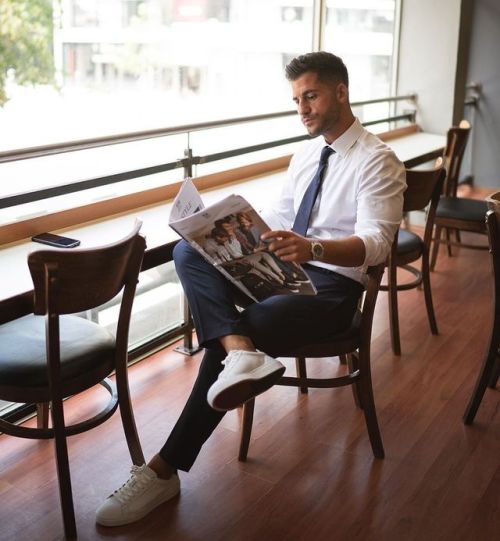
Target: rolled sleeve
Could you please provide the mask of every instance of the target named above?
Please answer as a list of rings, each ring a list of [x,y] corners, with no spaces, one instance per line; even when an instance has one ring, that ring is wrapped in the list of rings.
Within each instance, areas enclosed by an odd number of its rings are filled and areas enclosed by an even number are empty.
[[[365,267],[381,263],[387,259],[395,235],[402,218],[403,202],[403,195],[406,188],[405,167],[396,157],[393,152],[388,149],[372,157],[361,167],[357,198],[358,206],[355,233],[363,242],[365,247]]]

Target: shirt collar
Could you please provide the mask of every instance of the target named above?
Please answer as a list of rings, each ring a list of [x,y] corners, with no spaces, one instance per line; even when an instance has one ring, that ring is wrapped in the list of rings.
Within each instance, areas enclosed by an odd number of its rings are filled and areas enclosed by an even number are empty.
[[[330,145],[333,150],[343,158],[354,144],[358,140],[361,135],[363,131],[363,127],[361,123],[357,117],[354,121],[349,128]]]

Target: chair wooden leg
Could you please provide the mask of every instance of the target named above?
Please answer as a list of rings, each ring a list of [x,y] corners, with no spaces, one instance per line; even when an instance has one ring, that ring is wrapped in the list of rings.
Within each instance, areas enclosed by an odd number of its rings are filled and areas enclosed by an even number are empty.
[[[457,229],[456,228],[455,233],[456,242],[459,244],[461,243],[461,236],[460,231],[461,230]]]
[[[442,232],[442,228],[439,226],[435,226],[435,234],[433,239],[432,252],[430,267],[430,270],[434,272],[437,259],[440,243]]]
[[[72,540],[77,538],[77,534],[72,492],[67,446],[62,399],[58,399],[53,401],[51,405],[51,413],[54,432],[54,439],[57,469],[61,506],[62,511],[65,535],[67,540]]]
[[[299,379],[300,384],[299,386],[301,394],[308,394],[308,389],[307,384],[304,382],[307,377],[307,372],[305,358],[301,357],[297,357],[295,360],[296,364],[296,368],[297,376]]]
[[[129,451],[133,464],[140,466],[144,464],[145,460],[138,434],[131,404],[128,381],[121,373],[117,373],[116,382],[117,387],[119,408],[123,427]]]
[[[347,364],[350,372],[351,373],[357,370],[359,367],[358,359],[356,354],[350,353],[352,354],[345,355]],[[358,408],[362,409],[363,407],[360,400],[360,393],[358,387],[358,382],[356,381],[351,387],[355,404]]]
[[[46,429],[48,428],[49,414],[49,403],[36,403],[37,413],[37,428],[41,428]]]
[[[498,357],[498,349],[500,342],[500,329],[494,328],[492,331],[492,336],[490,342],[490,346],[483,362],[482,368],[476,382],[475,387],[465,411],[463,418],[463,422],[467,425],[472,423],[474,419],[485,392],[487,386],[497,374],[495,374]]]
[[[392,350],[395,355],[401,355],[401,351],[399,327],[398,309],[397,290],[397,267],[391,257],[391,260],[388,266],[388,291],[389,299],[388,306],[389,310],[390,328]]]
[[[251,399],[244,404],[243,409],[243,414],[241,434],[240,445],[239,451],[238,460],[244,462],[247,458],[250,440],[252,429],[254,410],[255,403],[255,399]]]
[[[376,458],[382,459],[385,457],[385,453],[378,423],[374,400],[371,377],[369,358],[369,353],[361,353],[359,358],[361,375],[359,382],[360,396],[370,441],[373,453]]]
[[[424,249],[422,256],[422,279],[426,308],[430,327],[432,335],[438,335],[438,330],[433,305],[431,287],[430,279],[429,262],[429,256],[427,250]]]
[[[446,240],[447,252],[449,257],[452,257],[451,242],[451,237],[449,228],[445,228],[445,234]]]
[[[490,379],[487,385],[491,388],[496,388],[497,383],[500,376],[500,351],[497,352],[497,357],[495,365]]]

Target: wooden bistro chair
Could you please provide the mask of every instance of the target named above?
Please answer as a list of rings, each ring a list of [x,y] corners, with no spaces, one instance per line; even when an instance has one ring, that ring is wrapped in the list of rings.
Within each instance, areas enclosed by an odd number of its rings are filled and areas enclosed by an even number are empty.
[[[355,316],[350,328],[341,334],[333,335],[328,341],[311,344],[305,347],[291,351],[285,349],[277,355],[281,357],[296,357],[297,377],[282,376],[277,384],[282,385],[299,387],[302,393],[307,393],[308,387],[319,388],[328,388],[352,385],[355,401],[363,410],[373,453],[376,458],[384,458],[384,450],[377,419],[372,388],[370,365],[370,346],[373,316],[381,279],[385,265],[370,267],[367,272],[368,282],[362,304]],[[308,378],[306,371],[306,358],[334,357],[347,355],[349,374],[332,378]],[[252,427],[255,399],[251,399],[243,405],[243,417],[239,456],[239,461],[245,461],[247,457]]]
[[[141,224],[137,223],[132,233],[121,241],[94,249],[50,249],[32,252],[27,259],[34,285],[34,314],[0,325],[0,399],[20,403],[51,404],[52,429],[42,420],[36,429],[15,425],[0,419],[0,431],[14,436],[35,439],[54,438],[60,497],[66,539],[76,539],[76,528],[66,438],[98,426],[109,418],[119,406],[128,447],[134,464],[141,465],[144,459],[136,428],[130,401],[127,377],[127,354],[129,323],[136,286],[145,248],[145,239],[138,234]],[[64,419],[63,399],[92,387],[99,383],[109,391],[111,398],[105,409],[92,418],[67,426]],[[116,333],[116,338],[107,330],[93,322],[73,314],[83,312],[103,304],[123,290]],[[106,377],[116,370],[116,385]]]
[[[426,209],[426,219],[423,237],[407,229],[399,229],[392,246],[388,262],[388,272],[387,285],[381,285],[380,289],[389,293],[389,314],[392,349],[395,355],[401,355],[397,291],[412,289],[422,285],[428,318],[432,334],[438,334],[438,330],[433,306],[431,290],[429,264],[429,254],[435,215],[443,184],[446,173],[443,165],[443,161],[440,157],[433,168],[428,170],[414,170],[410,169],[406,171],[407,188],[404,194],[403,212],[408,212]],[[414,275],[414,281],[398,284],[397,279],[397,270],[399,266]],[[422,265],[420,270],[409,264],[420,260]]]
[[[485,235],[486,231],[484,218],[487,208],[485,201],[457,196],[460,170],[465,149],[471,127],[468,121],[462,120],[458,127],[453,127],[448,130],[446,147],[444,153],[444,163],[447,174],[442,194],[436,211],[435,228],[430,268],[434,271],[440,244],[446,245],[448,256],[452,255],[451,247],[455,246],[465,248],[487,250],[486,244],[470,244],[462,242],[460,236],[461,231],[471,232]],[[455,231],[456,241],[451,240],[451,231]]]
[[[487,386],[495,389],[500,372],[500,259],[500,191],[496,195],[497,210],[488,210],[486,216],[486,221],[492,264],[493,277],[492,324],[489,342],[481,370],[478,376],[475,387],[464,414],[463,421],[467,425],[472,423],[479,407]],[[493,205],[489,205],[491,209]]]

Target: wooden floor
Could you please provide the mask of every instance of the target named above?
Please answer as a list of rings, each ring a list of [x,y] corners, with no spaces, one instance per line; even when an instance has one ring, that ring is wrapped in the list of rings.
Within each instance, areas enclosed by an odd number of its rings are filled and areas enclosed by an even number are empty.
[[[236,461],[241,411],[230,412],[206,445],[190,474],[181,474],[182,490],[180,497],[156,510],[147,519],[128,527],[109,529],[96,527],[93,513],[102,500],[128,477],[129,461],[118,414],[96,430],[70,438],[70,456],[79,540],[256,540],[491,541],[500,539],[500,391],[488,390],[473,427],[462,425],[462,415],[480,365],[489,333],[491,289],[488,252],[463,250],[450,259],[441,254],[432,281],[440,336],[430,336],[421,290],[399,294],[403,356],[392,356],[389,339],[386,293],[379,296],[373,336],[372,363],[376,403],[387,456],[384,461],[373,459],[361,411],[355,409],[350,389],[312,390],[306,397],[293,388],[275,387],[257,400],[255,424],[248,463]],[[44,540],[62,539],[62,526],[51,442],[38,442],[0,436],[0,540]],[[200,357],[188,358],[165,349],[131,368],[131,388],[138,426],[147,458],[159,449],[178,416],[197,371]],[[100,390],[67,402],[67,415],[71,420],[90,412],[105,395]],[[338,370],[337,360],[309,362],[311,374],[320,374]]]

